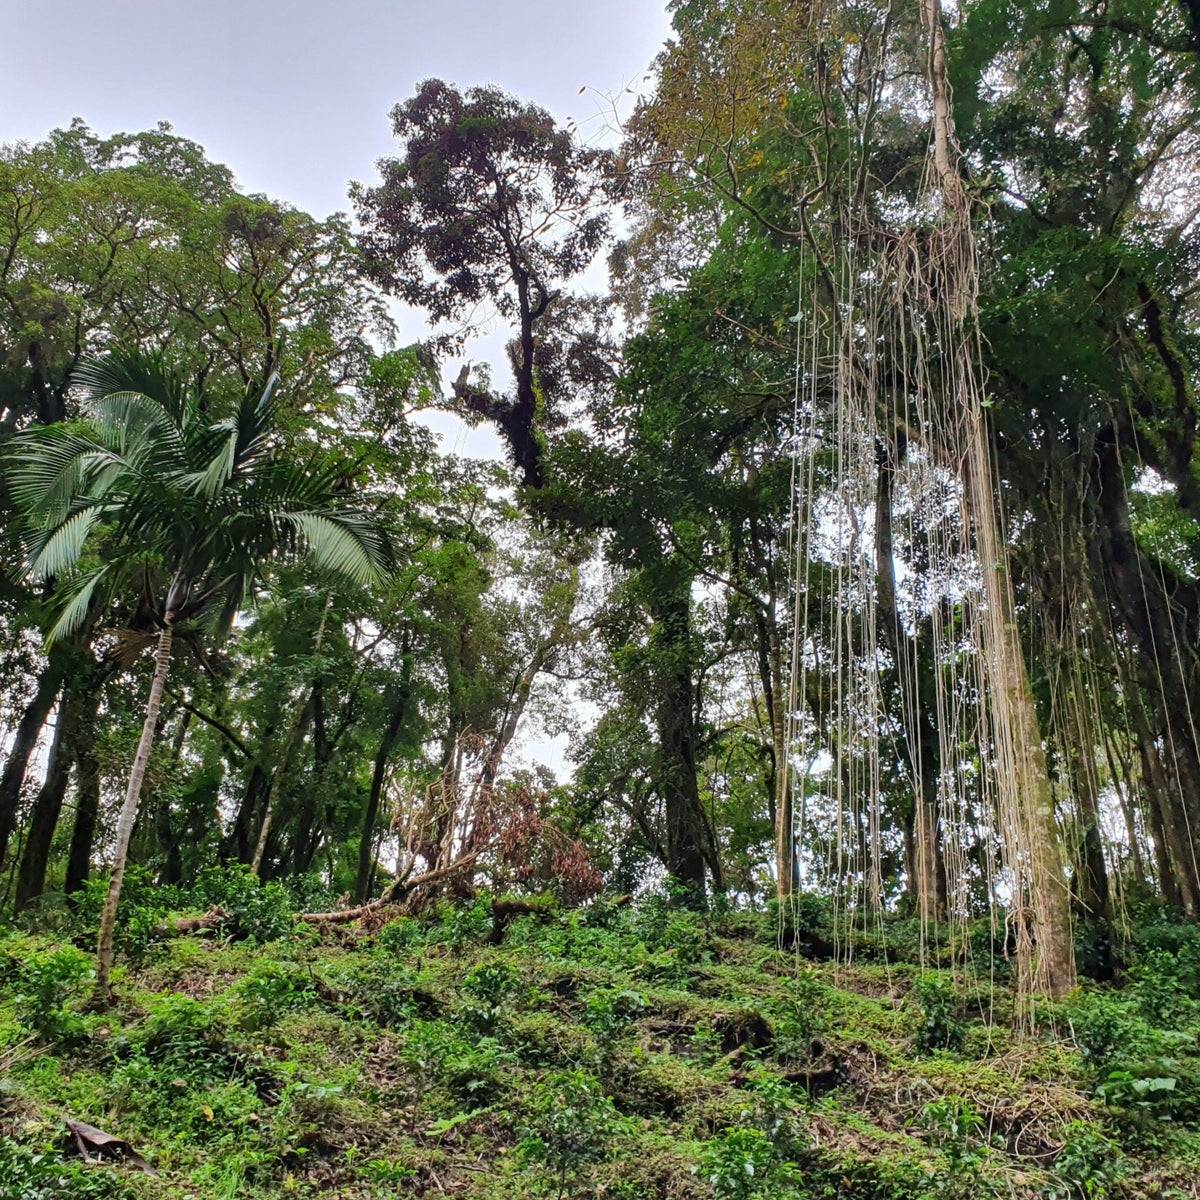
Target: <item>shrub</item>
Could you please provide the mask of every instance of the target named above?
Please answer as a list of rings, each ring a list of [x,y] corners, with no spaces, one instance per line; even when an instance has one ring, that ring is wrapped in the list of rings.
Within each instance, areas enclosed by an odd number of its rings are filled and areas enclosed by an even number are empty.
[[[543,1164],[552,1177],[558,1198],[566,1195],[568,1185],[582,1175],[584,1169],[607,1158],[614,1141],[626,1128],[626,1123],[594,1077],[580,1071],[553,1075],[533,1087],[523,1103],[522,1139],[517,1150],[523,1159]]]
[[[1120,1148],[1099,1126],[1092,1122],[1074,1121],[1066,1127],[1063,1147],[1054,1166],[1054,1180],[1047,1194],[1047,1200],[1103,1200],[1126,1174]]]
[[[70,1007],[82,994],[95,975],[91,958],[71,945],[56,950],[36,951],[27,955],[18,969],[17,982],[18,992],[17,997],[18,1009],[28,1026],[43,1037],[64,1039],[79,1036],[83,1030],[83,1021]]]
[[[375,947],[382,955],[393,956],[401,954],[423,939],[425,931],[421,923],[411,917],[402,917],[391,922],[380,930],[375,939]]]
[[[915,1042],[918,1050],[927,1053],[943,1049],[958,1050],[962,1047],[966,1028],[959,1016],[959,1001],[951,981],[939,975],[927,974],[914,981],[908,998],[914,1010]]]
[[[225,915],[220,928],[225,936],[248,939],[262,944],[291,934],[294,927],[294,913],[287,889],[278,882],[261,882],[247,866],[239,866],[211,867],[201,871],[191,897],[194,907],[220,909]]]
[[[522,984],[519,971],[509,962],[495,962],[474,967],[463,979],[462,988],[466,998],[461,1011],[465,1020],[476,1029],[489,1033],[493,1033],[504,1012],[507,1000],[515,994]]]
[[[711,1184],[715,1200],[774,1200],[784,1194],[780,1190],[798,1182],[798,1176],[791,1165],[781,1160],[779,1153],[769,1138],[760,1128],[727,1128],[717,1137],[707,1143],[702,1153],[698,1173]]]
[[[256,963],[251,972],[234,988],[242,1010],[243,1024],[248,1028],[261,1030],[273,1026],[287,1013],[307,1006],[315,997],[312,979],[297,967],[269,961]]]
[[[126,1184],[111,1172],[90,1171],[80,1163],[63,1159],[60,1155],[34,1152],[6,1138],[0,1138],[0,1200],[126,1200],[131,1194]]]

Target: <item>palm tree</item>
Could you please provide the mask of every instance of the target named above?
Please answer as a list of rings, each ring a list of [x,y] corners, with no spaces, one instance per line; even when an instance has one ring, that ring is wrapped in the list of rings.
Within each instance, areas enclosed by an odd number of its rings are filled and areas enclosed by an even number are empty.
[[[54,580],[55,622],[46,638],[49,643],[81,627],[89,612],[111,601],[127,601],[148,644],[157,635],[156,664],[139,741],[117,825],[114,865],[98,937],[96,994],[100,1003],[109,999],[115,923],[127,855],[176,632],[220,634],[228,629],[263,567],[270,560],[310,553],[319,565],[365,583],[382,576],[392,566],[389,539],[379,519],[352,504],[345,491],[346,463],[316,456],[304,462],[281,452],[274,375],[266,385],[232,398],[213,387],[188,383],[161,354],[115,353],[82,369],[76,377],[84,393],[85,423],[32,429],[13,438],[9,472],[11,495],[26,520],[26,573],[33,579]]]

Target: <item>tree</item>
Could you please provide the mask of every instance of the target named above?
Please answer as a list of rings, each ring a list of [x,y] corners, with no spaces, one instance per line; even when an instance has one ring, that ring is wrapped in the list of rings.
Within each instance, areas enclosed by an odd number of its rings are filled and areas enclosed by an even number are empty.
[[[442,322],[469,317],[488,304],[516,329],[510,355],[515,384],[510,397],[470,382],[470,368],[465,366],[454,389],[466,413],[498,423],[527,487],[541,486],[543,401],[536,358],[538,331],[559,296],[555,286],[586,268],[601,245],[609,225],[602,203],[601,177],[610,157],[603,151],[582,147],[543,110],[488,86],[461,91],[435,78],[423,83],[414,97],[391,110],[394,134],[404,145],[403,157],[381,160],[382,183],[372,188],[355,183],[351,192],[364,230],[362,244],[371,274],[387,289]],[[441,339],[448,348],[461,343],[462,332]]]
[[[320,566],[365,581],[389,570],[391,547],[380,521],[350,504],[342,484],[347,467],[336,459],[295,461],[280,453],[275,379],[236,398],[216,386],[202,387],[185,381],[161,355],[116,353],[80,372],[89,422],[82,426],[56,425],[17,435],[12,446],[11,491],[29,526],[26,566],[30,578],[55,580],[58,612],[49,640],[69,635],[103,596],[132,602],[136,633],[145,645],[156,640],[156,660],[143,725],[117,827],[113,870],[98,937],[97,998],[108,998],[116,916],[128,851],[177,628],[191,637],[228,629],[267,560],[310,552]]]

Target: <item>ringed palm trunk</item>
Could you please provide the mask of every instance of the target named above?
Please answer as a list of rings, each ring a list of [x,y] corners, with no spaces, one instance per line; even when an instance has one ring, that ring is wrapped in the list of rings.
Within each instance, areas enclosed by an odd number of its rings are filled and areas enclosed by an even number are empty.
[[[173,634],[173,613],[168,611],[158,641],[155,670],[146,707],[145,719],[117,824],[115,854],[109,889],[101,917],[97,950],[96,1001],[103,1004],[111,997],[110,976],[114,958],[114,936],[117,912],[130,843],[149,757],[153,746],[162,696],[169,668]]]

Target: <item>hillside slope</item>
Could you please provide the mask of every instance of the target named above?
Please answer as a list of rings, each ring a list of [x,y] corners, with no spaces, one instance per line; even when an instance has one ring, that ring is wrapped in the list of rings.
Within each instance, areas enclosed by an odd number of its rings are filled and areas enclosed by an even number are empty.
[[[769,921],[741,913],[701,919],[654,900],[494,923],[488,901],[419,918],[379,914],[374,926],[293,927],[288,915],[261,903],[196,936],[159,937],[133,920],[124,935],[136,962],[117,974],[118,1007],[100,1015],[84,1012],[90,962],[66,934],[10,932],[0,943],[0,1045],[6,1045],[0,1191],[2,1200],[89,1197],[429,1197],[812,1198],[1200,1196],[1200,1072],[1195,931],[1159,925],[1120,992],[1091,989],[1040,1012],[1036,1033],[1014,1033],[1007,991],[887,958],[887,938],[859,939],[857,965],[836,967],[777,950]],[[124,1141],[155,1173],[112,1155],[84,1167],[65,1133],[67,1120],[82,1121]]]

